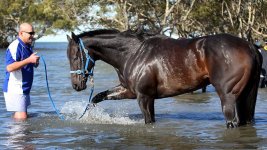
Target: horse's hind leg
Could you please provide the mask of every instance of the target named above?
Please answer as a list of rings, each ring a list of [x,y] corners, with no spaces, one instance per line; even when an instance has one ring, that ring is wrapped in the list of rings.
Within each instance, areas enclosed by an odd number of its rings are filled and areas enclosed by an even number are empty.
[[[137,98],[138,98],[138,103],[144,117],[145,121],[146,124],[155,122],[155,118],[154,103],[154,98],[152,98],[148,96],[140,94],[139,94]]]
[[[235,127],[246,124],[253,123],[254,119],[255,108],[257,96],[258,86],[259,80],[259,76],[255,76],[257,79],[249,81],[240,93],[241,94],[232,94],[235,92],[230,91],[229,93],[225,93],[219,90],[218,94],[220,95],[222,106],[222,110],[224,114],[226,121],[227,126],[228,128]]]
[[[248,84],[248,85],[243,92],[242,92],[237,101],[237,109],[239,116],[240,124],[238,125],[243,125],[253,123],[254,121],[254,117],[256,101],[257,97],[258,87],[257,81],[256,81],[252,83],[254,85]]]
[[[239,124],[239,118],[238,113],[236,107],[236,100],[235,95],[228,93],[229,94],[221,95],[221,102],[222,110],[224,114],[226,120],[226,124],[227,128],[233,128],[238,126]]]

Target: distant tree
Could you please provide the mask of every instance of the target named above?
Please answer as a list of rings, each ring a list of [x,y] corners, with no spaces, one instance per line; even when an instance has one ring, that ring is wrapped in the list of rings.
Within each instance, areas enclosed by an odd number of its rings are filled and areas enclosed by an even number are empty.
[[[0,3],[0,33],[0,45],[2,47],[15,38],[16,38],[18,25],[23,22],[32,22],[37,33],[37,38],[50,34],[54,34],[59,30],[71,31],[76,30],[90,30],[98,28],[115,28],[122,31],[130,29],[134,30],[141,27],[148,30],[171,36],[174,34],[180,37],[186,37],[222,33],[230,33],[246,39],[250,35],[255,38],[267,38],[267,0],[175,0],[1,0]]]
[[[104,27],[113,27],[122,30],[133,29],[141,25],[148,29],[158,31],[159,29],[162,34],[170,33],[170,35],[174,33],[181,37],[186,37],[198,35],[202,35],[222,33],[230,33],[247,39],[248,31],[252,30],[252,36],[256,38],[261,37],[266,37],[267,9],[267,1],[265,0],[220,0],[145,0],[101,0],[94,3],[99,7],[96,15],[91,18],[96,24],[99,24]]]
[[[7,43],[15,39],[17,35],[18,25],[23,22],[29,22],[33,24],[35,28],[37,35],[37,39],[45,35],[52,34],[56,33],[59,30],[72,30],[79,26],[80,22],[80,17],[83,13],[87,11],[88,7],[93,3],[89,0],[29,0],[0,0],[0,20],[1,18],[0,27],[0,47],[5,47]]]
[[[103,27],[116,28],[122,30],[135,29],[142,26],[146,29],[157,31],[161,31],[163,33],[167,31],[173,20],[172,17],[174,9],[180,4],[180,1],[168,0],[164,1],[160,0],[101,0],[95,3],[99,9],[96,14],[98,14],[92,17],[92,20],[96,21],[96,23],[102,25]]]
[[[263,37],[267,37],[267,33],[266,29],[267,25],[267,1],[265,0],[251,0],[247,1],[243,0],[223,0],[221,3],[222,10],[221,14],[223,25],[224,23],[224,28],[223,28],[225,32],[233,33],[239,36],[244,38],[248,38],[247,35],[247,31],[251,28],[253,32],[252,33],[254,37],[258,38]]]
[[[255,38],[267,37],[266,27],[267,23],[267,8],[266,10],[267,0],[255,0],[251,1],[239,0],[200,0],[199,3],[195,4],[190,17],[192,20],[192,29],[194,26],[196,31],[206,34],[229,33],[233,34],[246,39],[250,37],[250,31],[252,31],[251,35]]]

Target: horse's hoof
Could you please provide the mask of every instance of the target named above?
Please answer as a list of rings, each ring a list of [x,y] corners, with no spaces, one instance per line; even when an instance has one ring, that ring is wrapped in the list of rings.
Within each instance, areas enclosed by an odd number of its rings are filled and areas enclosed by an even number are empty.
[[[226,123],[228,129],[229,128],[236,128],[238,126],[236,124],[230,121]]]
[[[150,120],[146,120],[145,118],[145,124],[154,124],[155,123],[155,119]]]

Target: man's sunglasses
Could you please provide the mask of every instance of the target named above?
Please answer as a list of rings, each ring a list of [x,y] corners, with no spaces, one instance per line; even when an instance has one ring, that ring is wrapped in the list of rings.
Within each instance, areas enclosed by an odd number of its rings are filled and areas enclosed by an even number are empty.
[[[27,33],[31,35],[34,35],[35,33],[36,32],[31,32],[21,31]]]

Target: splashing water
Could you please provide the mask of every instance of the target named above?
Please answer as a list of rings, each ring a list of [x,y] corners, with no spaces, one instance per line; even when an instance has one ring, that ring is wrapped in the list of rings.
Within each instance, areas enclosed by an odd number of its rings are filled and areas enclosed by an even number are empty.
[[[122,105],[114,107],[109,107],[113,110],[110,110],[101,105],[96,105],[95,107],[91,105],[83,117],[80,120],[79,118],[83,112],[87,103],[86,101],[79,102],[75,101],[70,101],[66,103],[65,103],[61,110],[61,112],[65,115],[67,120],[78,120],[83,123],[96,124],[120,124],[124,125],[133,124],[143,124],[143,122],[144,122],[142,118],[130,118],[129,114],[128,113],[124,111],[126,107]]]

